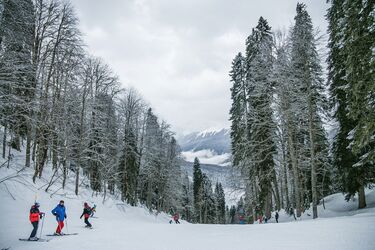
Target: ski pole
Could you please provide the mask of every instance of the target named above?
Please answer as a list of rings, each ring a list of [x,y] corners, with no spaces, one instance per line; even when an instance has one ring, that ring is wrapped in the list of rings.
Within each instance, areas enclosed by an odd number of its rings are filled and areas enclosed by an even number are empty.
[[[45,214],[44,216],[43,214],[42,223],[40,234],[40,237],[38,238],[41,238],[43,229],[44,222],[44,218]]]
[[[69,235],[68,223],[68,219],[66,217],[66,224],[67,232]]]

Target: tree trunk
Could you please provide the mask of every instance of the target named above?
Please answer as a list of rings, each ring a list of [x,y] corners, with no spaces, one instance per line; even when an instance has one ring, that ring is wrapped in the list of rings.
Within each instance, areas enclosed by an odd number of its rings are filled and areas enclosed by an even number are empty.
[[[35,163],[36,153],[37,140],[36,135],[33,141],[33,149],[31,157],[31,159],[34,163],[36,165]]]
[[[10,145],[8,148],[8,155],[7,168],[11,167],[10,166],[10,163],[12,159],[11,150],[12,147]],[[12,141],[12,137],[11,135],[11,139]]]
[[[26,167],[30,167],[31,163],[31,136],[32,138],[31,131],[31,126],[29,123],[27,126],[27,130],[26,147],[26,158],[25,165]]]
[[[65,187],[67,175],[67,148],[66,141],[65,139],[64,146],[64,152],[63,157],[64,157],[62,162],[63,172],[63,177],[62,188],[64,189]]]
[[[366,207],[366,202],[365,191],[364,186],[361,186],[358,191],[358,208],[361,209]]]
[[[107,190],[106,184],[105,180],[103,184],[104,188],[103,202],[104,205],[104,203],[106,198]]]
[[[251,205],[253,212],[253,221],[255,222],[257,219],[257,215],[256,206],[253,204],[251,204]],[[251,191],[251,196],[254,197],[255,197],[255,186],[254,177],[253,180],[251,184],[250,183]],[[253,200],[254,202],[254,199]]]
[[[152,207],[152,184],[150,178],[147,184],[146,204],[147,207],[150,208],[151,211]]]
[[[6,154],[6,148],[7,132],[7,122],[4,127],[3,142],[3,147],[2,156],[5,160]]]
[[[294,186],[295,197],[296,209],[297,217],[300,217],[301,215],[301,206],[300,197],[299,180],[299,176],[297,164],[297,160],[294,145],[292,135],[292,129],[290,123],[290,119],[288,122],[288,138],[290,153],[292,163]]]
[[[275,195],[276,210],[279,211],[280,209],[281,204],[280,199],[280,194],[278,185],[277,180],[276,172],[274,168],[273,171],[273,179]]]
[[[58,162],[58,140],[56,132],[55,127],[51,130],[53,131],[52,148],[52,167],[53,169],[57,168]]]
[[[62,187],[64,190],[66,182],[67,172],[66,160],[65,159],[62,165],[63,169],[63,178]]]
[[[20,138],[18,130],[15,133],[15,135],[11,141],[11,144],[14,149],[18,151],[22,150],[21,149]]]
[[[316,178],[317,174],[316,174],[315,153],[315,146],[313,132],[313,113],[311,101],[310,99],[309,104],[309,128],[310,146],[311,166],[311,183],[312,199],[313,215],[313,219],[315,219],[318,217],[317,204],[317,186],[316,188],[317,183]]]
[[[39,176],[39,178],[41,178],[45,163],[47,159],[48,149],[48,145],[47,138],[44,137],[47,135],[47,132],[40,134],[41,137],[40,140],[38,144],[37,153],[37,165],[35,173],[33,179],[34,184],[37,176]]]
[[[284,192],[285,194],[283,183],[283,176],[281,175],[280,174],[279,183],[278,183],[280,187],[280,206],[281,208],[285,208],[284,197]]]
[[[267,219],[271,218],[271,200],[272,196],[271,187],[268,189],[268,193],[266,197],[265,206],[265,215]]]
[[[284,185],[285,199],[286,205],[285,203],[285,208],[289,209],[290,205],[289,194],[288,186],[287,173],[287,163],[285,160],[283,168],[284,173],[283,175]]]
[[[51,178],[48,185],[45,190],[45,192],[48,192],[49,189],[52,185],[58,178],[54,181],[55,180],[53,180],[58,171],[58,167],[57,169],[56,167]]]
[[[76,164],[75,172],[76,172],[75,188],[75,194],[78,195],[79,185],[79,164]]]
[[[310,149],[311,155],[311,188],[312,196],[313,214],[313,219],[319,218],[318,217],[318,209],[317,207],[318,195],[316,187],[316,175],[315,156],[314,148],[312,148]],[[310,129],[310,141],[312,138],[312,133]],[[314,143],[315,142],[311,141],[311,147],[315,146],[314,145]]]

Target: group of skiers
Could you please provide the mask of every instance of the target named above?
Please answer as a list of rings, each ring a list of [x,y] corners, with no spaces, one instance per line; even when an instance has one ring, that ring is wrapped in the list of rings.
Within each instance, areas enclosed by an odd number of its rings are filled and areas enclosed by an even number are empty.
[[[36,202],[35,203],[31,208],[30,211],[29,219],[33,227],[33,229],[28,240],[32,241],[36,241],[40,239],[36,236],[36,235],[38,228],[39,222],[45,215],[45,213],[39,211],[40,204]],[[55,232],[54,235],[63,235],[62,230],[64,226],[64,221],[67,217],[65,206],[63,200],[60,200],[59,204],[50,212],[56,217],[57,224],[58,224]],[[86,225],[85,227],[92,228],[92,226],[88,219],[93,216],[94,213],[96,208],[96,204],[91,208],[85,201],[83,212],[81,216],[80,217],[81,220],[84,215],[84,221]]]
[[[259,224],[262,224],[264,220],[264,223],[267,223],[269,218],[266,217],[268,216],[265,216],[259,215],[258,222],[259,220]],[[275,215],[276,224],[277,222],[278,224],[279,214],[276,210]]]

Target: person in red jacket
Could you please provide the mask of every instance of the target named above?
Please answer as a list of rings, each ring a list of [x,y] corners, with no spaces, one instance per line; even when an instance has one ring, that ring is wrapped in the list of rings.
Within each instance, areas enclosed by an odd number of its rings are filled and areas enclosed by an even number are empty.
[[[91,212],[91,209],[85,201],[84,206],[84,207],[82,215],[80,217],[81,220],[82,216],[84,216],[84,221],[86,225],[86,227],[91,228],[92,228],[92,226],[88,220],[90,216]]]
[[[179,213],[176,212],[173,216],[173,218],[176,224],[180,224],[179,219]]]
[[[33,227],[33,229],[29,238],[29,240],[34,241],[38,240],[38,238],[36,236],[36,235],[38,228],[39,220],[44,217],[44,213],[39,211],[39,208],[40,204],[36,202],[31,208],[30,211],[29,219]]]

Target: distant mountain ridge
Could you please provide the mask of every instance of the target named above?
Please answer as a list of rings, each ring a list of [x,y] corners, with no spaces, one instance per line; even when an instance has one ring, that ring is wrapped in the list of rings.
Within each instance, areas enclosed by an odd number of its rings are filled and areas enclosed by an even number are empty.
[[[230,141],[230,129],[223,129],[217,130],[207,130],[200,132],[194,132],[187,135],[181,137],[178,141],[181,147],[182,151],[191,151],[195,152],[203,150],[211,150],[215,152],[215,153],[219,155],[231,152]]]
[[[217,182],[222,183],[226,197],[227,204],[235,204],[243,192],[236,190],[232,187],[232,183],[238,176],[237,170],[233,169],[231,165],[231,149],[230,130],[224,128],[222,129],[210,129],[199,132],[190,133],[177,139],[182,151],[183,160],[181,163],[181,169],[188,174],[189,178],[193,179],[193,163],[195,156],[199,159],[202,172],[206,174],[213,184]]]

